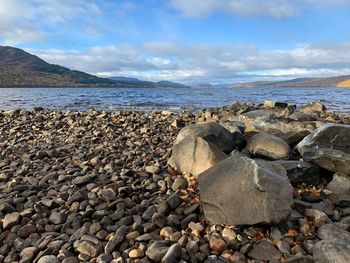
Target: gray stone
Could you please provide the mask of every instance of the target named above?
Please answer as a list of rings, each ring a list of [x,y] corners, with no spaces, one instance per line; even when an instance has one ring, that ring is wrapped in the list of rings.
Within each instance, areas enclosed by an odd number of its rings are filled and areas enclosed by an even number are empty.
[[[65,223],[65,222],[67,219],[67,218],[66,214],[65,214],[61,212],[55,212],[51,213],[51,214],[49,218],[49,222],[51,222],[53,224],[57,225]]]
[[[316,262],[321,263],[348,263],[350,260],[350,243],[343,240],[331,239],[329,240],[322,240],[316,243],[313,249],[313,255]]]
[[[50,255],[46,255],[46,256],[41,257],[38,262],[39,263],[60,263],[59,259],[55,256]]]
[[[238,225],[263,223],[276,223],[280,222],[288,217],[292,211],[293,198],[292,193],[293,189],[285,173],[285,169],[279,165],[271,164],[271,162],[257,161],[241,156],[237,154],[220,162],[219,164],[203,173],[199,177],[199,188],[204,215],[211,223],[216,224]]]
[[[280,138],[266,133],[258,133],[248,140],[247,145],[247,149],[252,155],[263,156],[274,160],[287,159],[289,158],[290,148],[288,144]]]
[[[326,187],[326,189],[330,190],[333,193],[337,195],[350,194],[350,177],[344,173],[338,172],[339,173],[335,173],[332,180]]]
[[[167,252],[164,256],[161,261],[163,263],[173,263],[178,262],[179,259],[181,259],[182,253],[182,248],[180,244],[176,243],[169,248]]]
[[[183,128],[179,133],[173,145],[179,144],[183,140],[188,137],[200,137],[209,142],[213,144],[219,149],[229,154],[235,147],[235,142],[232,135],[229,131],[219,124],[211,121],[212,122],[208,122],[193,124],[189,125]]]
[[[248,253],[249,257],[260,260],[280,260],[282,253],[270,242],[266,240],[263,240],[255,247]]]
[[[168,241],[154,241],[153,244],[152,242],[145,253],[147,257],[156,262],[160,262],[167,252],[169,248],[170,242]]]
[[[326,225],[322,225],[318,230],[317,235],[320,239],[325,240],[335,239],[338,240],[342,240],[346,242],[350,242],[350,233],[347,231],[334,224],[324,224]]]
[[[178,143],[175,144],[172,149],[172,155],[167,164],[174,169],[182,173],[187,172],[193,175],[197,175],[208,169],[227,157],[225,153],[220,150],[213,144],[207,141],[200,137],[194,137],[190,136],[183,139]]]
[[[310,161],[327,170],[335,172],[341,172],[350,175],[350,135],[349,137],[350,129],[350,125],[336,124],[328,124],[316,130],[301,141],[297,146],[299,152],[305,161]]]

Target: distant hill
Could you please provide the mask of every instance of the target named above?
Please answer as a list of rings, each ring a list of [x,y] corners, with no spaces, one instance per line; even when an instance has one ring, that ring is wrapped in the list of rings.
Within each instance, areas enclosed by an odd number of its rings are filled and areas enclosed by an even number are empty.
[[[350,87],[350,74],[345,76],[332,77],[322,78],[299,78],[290,80],[280,81],[260,81],[256,82],[238,83],[233,85],[233,87],[248,87],[246,88],[253,87]]]
[[[48,63],[36,56],[17,48],[5,46],[0,46],[0,87],[147,87],[151,88],[158,87],[170,87],[169,83],[160,83],[144,81],[141,81],[137,79],[122,77],[118,79],[101,78],[84,72],[69,69],[61,66]]]

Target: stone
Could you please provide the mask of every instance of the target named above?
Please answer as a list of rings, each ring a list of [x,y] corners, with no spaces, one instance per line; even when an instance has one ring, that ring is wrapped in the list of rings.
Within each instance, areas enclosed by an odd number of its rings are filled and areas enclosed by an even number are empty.
[[[266,100],[264,103],[263,107],[266,108],[286,108],[288,105],[288,103],[274,101],[272,100]]]
[[[301,107],[300,108],[299,110],[302,112],[307,113],[320,113],[326,111],[326,108],[322,102],[318,100],[317,100]]]
[[[298,111],[294,111],[293,113],[288,116],[288,118],[295,121],[299,121],[303,122],[308,121],[315,121],[316,119],[317,118],[313,115]]]
[[[214,224],[239,225],[265,223],[278,223],[286,219],[292,211],[291,207],[294,202],[292,195],[293,189],[289,181],[284,168],[279,165],[271,164],[271,162],[257,161],[237,154],[222,161],[214,167],[201,174],[198,179],[201,202],[205,217]]]
[[[147,257],[156,262],[160,262],[167,252],[169,248],[170,242],[168,241],[153,241],[149,246],[145,254],[146,254]]]
[[[80,243],[76,250],[80,253],[88,256],[94,258],[92,257],[97,257],[101,250],[102,250],[100,246],[98,245],[91,244],[90,242],[84,241]]]
[[[38,263],[60,263],[59,259],[55,256],[51,255],[46,255],[42,257],[38,260]]]
[[[317,235],[320,239],[325,240],[335,239],[336,240],[342,240],[346,242],[350,242],[350,233],[347,231],[334,224],[325,224],[320,227],[317,232]]]
[[[220,254],[226,250],[227,249],[227,245],[225,241],[222,239],[213,237],[209,239],[209,245],[212,250],[218,252]]]
[[[66,214],[65,214],[61,212],[55,212],[51,213],[51,214],[49,218],[49,222],[56,225],[62,224],[66,222],[67,218]]]
[[[188,137],[183,139],[178,143],[173,146],[172,151],[172,155],[168,162],[168,165],[177,171],[182,173],[187,172],[191,174],[196,176],[215,165],[220,161],[226,158],[228,156],[220,150],[213,144],[207,141],[200,137]]]
[[[313,257],[312,256],[308,256],[298,255],[299,256],[294,256],[288,257],[285,261],[285,263],[314,263],[315,261]]]
[[[342,172],[350,176],[350,139],[349,135],[350,131],[350,125],[336,124],[328,124],[316,130],[302,140],[297,146],[299,152],[305,161],[310,161],[327,170],[334,172]]]
[[[303,183],[311,185],[318,185],[320,181],[320,171],[319,167],[309,162],[302,161],[288,160],[279,160],[274,162],[281,165],[286,169],[287,175],[292,185],[296,185],[295,186],[303,184]]]
[[[326,187],[326,189],[330,190],[333,193],[337,195],[339,195],[350,194],[350,176],[340,172],[336,173],[335,173],[332,180]]]
[[[211,121],[202,123],[192,124],[185,127],[180,131],[174,143],[174,146],[178,144],[183,140],[189,137],[200,137],[206,141],[216,146],[220,150],[226,153],[230,153],[236,147],[234,139],[232,135],[229,131],[219,124],[215,122]]]
[[[266,240],[263,240],[247,254],[251,257],[258,260],[280,260],[280,259],[282,255],[280,251],[270,242]]]
[[[322,211],[314,209],[306,209],[305,212],[305,216],[309,217],[309,218],[313,219],[313,221],[316,227],[320,227],[325,224],[327,223],[331,223],[331,221],[327,215]]]
[[[174,263],[178,262],[179,259],[181,259],[182,253],[182,248],[180,244],[176,243],[171,246],[170,247],[164,256],[161,261],[163,263]]]
[[[37,232],[37,230],[36,226],[30,223],[27,224],[21,227],[17,230],[17,235],[22,238],[24,238],[24,239],[28,237],[32,234]]]
[[[278,137],[265,133],[258,133],[249,139],[247,143],[247,149],[252,155],[261,156],[269,158],[273,160],[287,159],[289,158],[290,148],[288,144]]]
[[[158,166],[154,166],[155,165],[151,166],[147,166],[145,169],[146,172],[150,174],[158,174],[160,171],[160,167]]]
[[[9,228],[8,229],[19,223],[20,217],[20,213],[16,212],[8,214],[4,217],[3,222],[3,228],[5,229]]]
[[[116,200],[116,193],[113,189],[109,188],[105,188],[107,189],[100,189],[97,193],[98,197],[103,200],[107,202],[111,202],[115,200]]]
[[[343,240],[331,239],[329,240],[322,240],[318,242],[314,245],[313,252],[313,256],[315,260],[315,262],[322,263],[348,263],[350,258],[350,243]]]
[[[231,240],[236,239],[237,235],[233,229],[229,228],[224,228],[222,234],[223,238],[228,239],[226,240]]]
[[[135,259],[136,259],[140,258],[144,256],[144,253],[139,249],[133,249],[131,250],[130,250],[129,254],[128,254],[130,258]]]

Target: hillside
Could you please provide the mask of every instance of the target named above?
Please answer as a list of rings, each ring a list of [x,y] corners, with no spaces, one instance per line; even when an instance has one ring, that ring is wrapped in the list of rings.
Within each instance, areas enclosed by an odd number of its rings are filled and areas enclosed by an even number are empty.
[[[280,81],[267,81],[240,83],[234,84],[233,87],[248,87],[246,88],[253,87],[350,87],[350,74],[345,76],[332,77],[324,78],[299,78],[290,80]]]
[[[171,87],[170,83],[164,84],[166,83],[142,81],[129,78],[120,77],[119,79],[114,79],[102,78],[83,72],[66,68],[61,66],[48,63],[36,56],[17,48],[5,46],[0,46],[0,87],[147,87],[151,88],[158,87]],[[174,86],[178,87],[178,83]]]

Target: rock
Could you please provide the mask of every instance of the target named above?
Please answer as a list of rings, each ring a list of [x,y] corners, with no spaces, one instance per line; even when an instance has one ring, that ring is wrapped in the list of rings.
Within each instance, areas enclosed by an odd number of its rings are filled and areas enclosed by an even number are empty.
[[[263,107],[266,108],[286,108],[288,105],[288,103],[274,101],[270,100],[266,100],[264,103]]]
[[[314,245],[313,252],[313,257],[314,255],[315,262],[322,263],[348,263],[350,258],[350,243],[342,240],[330,239],[332,240],[322,240],[318,242]]]
[[[322,211],[321,211],[314,209],[306,209],[305,212],[305,216],[306,216],[313,219],[314,222],[316,227],[320,227],[325,224],[327,223],[331,223],[331,221],[327,215]]]
[[[266,240],[263,240],[255,247],[250,251],[248,255],[253,258],[259,260],[280,260],[280,259],[282,255],[280,251],[276,248],[274,246],[272,243]]]
[[[238,154],[222,161],[214,167],[201,174],[198,178],[201,201],[205,217],[213,224],[242,225],[248,224],[267,223],[276,223],[280,222],[288,217],[292,210],[291,206],[294,202],[292,196],[293,190],[285,173],[285,169],[281,166],[272,164],[269,162],[257,161],[238,155]]]
[[[105,188],[107,189],[100,189],[97,193],[98,197],[103,200],[107,202],[111,202],[115,200],[116,200],[116,193],[113,189],[109,188]]]
[[[226,250],[227,249],[227,245],[225,241],[222,239],[213,237],[209,239],[209,245],[212,250],[218,252],[220,254]]]
[[[225,239],[230,240],[236,239],[237,235],[233,229],[228,228],[224,228],[222,234],[222,235]]]
[[[287,159],[289,158],[290,148],[288,144],[281,139],[275,136],[265,133],[258,133],[248,140],[247,145],[247,149],[252,155],[263,156],[274,160]]]
[[[181,197],[176,193],[175,193],[171,195],[167,198],[166,202],[170,208],[174,210],[178,207],[180,206],[183,201]]]
[[[285,262],[286,263],[314,263],[315,261],[313,257],[311,256],[307,256],[300,255],[296,256],[292,256],[287,258]]]
[[[188,137],[183,139],[178,143],[173,146],[172,151],[172,155],[167,164],[174,169],[182,173],[187,172],[193,175],[197,175],[208,169],[227,157],[225,153],[220,150],[213,144],[205,140],[200,137]]]
[[[205,122],[203,123],[192,124],[183,128],[179,133],[174,143],[174,146],[178,144],[186,138],[191,137],[200,137],[206,141],[216,146],[220,150],[226,153],[229,153],[236,147],[234,139],[232,135],[229,131],[219,124],[215,122]]]
[[[24,239],[28,237],[32,234],[37,232],[37,230],[36,226],[30,223],[27,224],[21,227],[17,230],[17,235],[22,238],[24,238]]]
[[[274,162],[281,165],[286,169],[287,175],[292,185],[297,185],[295,186],[305,183],[311,185],[318,185],[320,181],[320,171],[319,167],[309,162],[302,161],[286,160],[279,160]]]
[[[332,180],[326,187],[326,189],[330,190],[333,193],[337,195],[339,195],[350,194],[350,177],[344,173],[338,172],[339,173],[335,173]]]
[[[171,246],[170,247],[164,256],[161,261],[163,263],[174,263],[178,262],[179,259],[181,259],[182,253],[182,248],[180,244],[176,243]]]
[[[168,241],[153,241],[155,242],[151,243],[146,252],[146,256],[152,260],[156,262],[160,262],[167,252],[169,248],[170,242]]]
[[[300,106],[300,111],[306,113],[320,113],[326,111],[326,108],[322,102],[318,100],[310,103],[301,107]]]
[[[350,175],[350,139],[349,135],[350,131],[350,125],[334,124],[328,124],[316,130],[301,141],[297,146],[299,152],[305,161],[310,161],[327,170],[335,172],[341,172]]]
[[[145,169],[147,173],[152,174],[157,174],[161,171],[160,170],[159,166],[154,166],[155,165],[151,166],[147,166]]]
[[[130,254],[128,254],[130,258],[135,259],[140,258],[144,256],[144,253],[139,249],[133,249],[128,253]]]
[[[293,113],[288,116],[288,118],[293,120],[295,121],[299,121],[303,122],[308,121],[315,121],[316,119],[317,118],[313,115],[302,112],[296,111],[293,112]]]
[[[39,263],[60,263],[59,259],[55,256],[50,255],[46,255],[46,256],[41,257],[38,262]]]
[[[65,222],[67,218],[66,214],[59,212],[55,212],[51,213],[51,214],[49,218],[49,222],[53,224],[57,225],[65,223]]]
[[[77,248],[77,251],[82,254],[87,255],[90,257],[97,257],[101,250],[102,250],[100,246],[98,245],[91,244],[90,242],[84,241],[82,242],[81,242]]]
[[[10,228],[19,223],[20,217],[20,213],[16,212],[8,214],[4,217],[3,222],[3,228],[5,229]]]
[[[320,239],[325,240],[329,240],[333,239],[338,240],[342,240],[346,242],[350,242],[350,233],[347,231],[334,224],[324,224],[326,225],[322,225],[318,230],[317,235]]]

